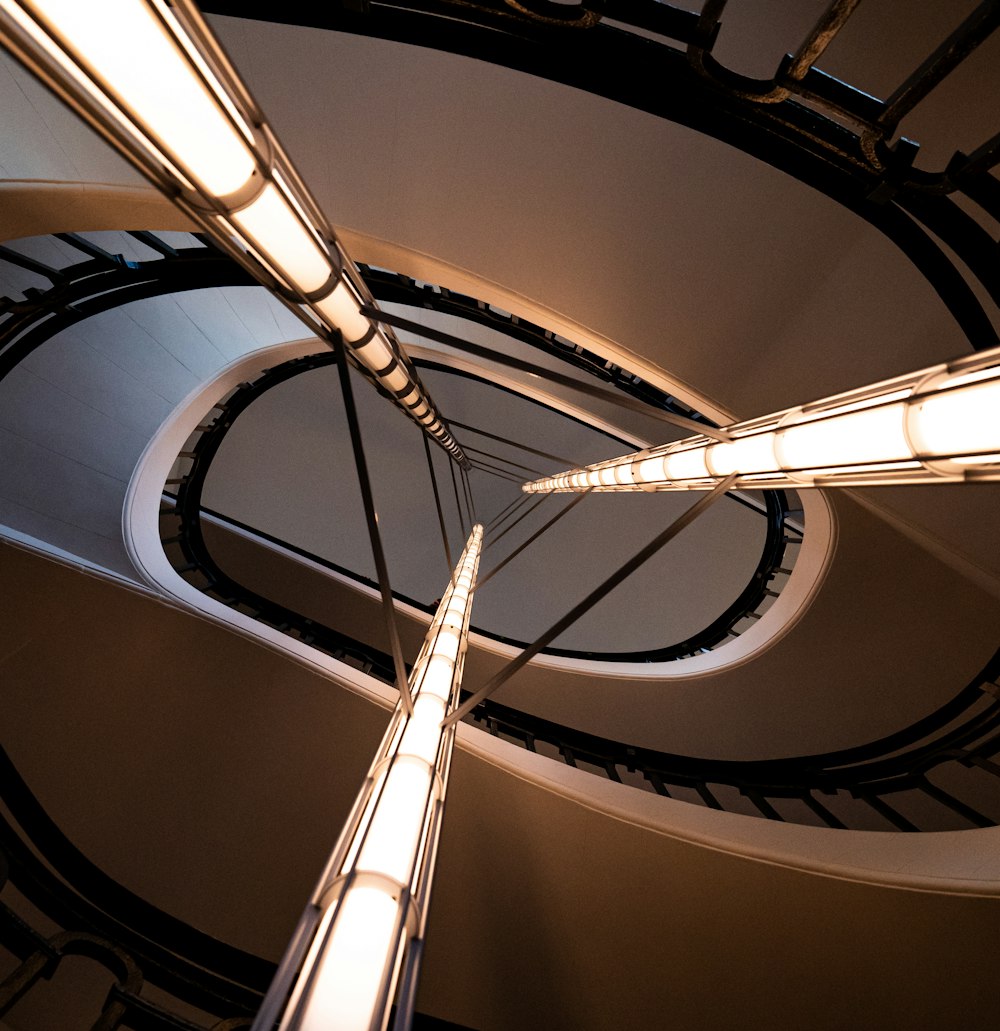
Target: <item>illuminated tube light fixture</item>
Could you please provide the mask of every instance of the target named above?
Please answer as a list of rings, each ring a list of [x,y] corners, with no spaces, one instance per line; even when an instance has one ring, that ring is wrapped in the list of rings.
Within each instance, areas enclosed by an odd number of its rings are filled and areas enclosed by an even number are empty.
[[[1000,480],[1000,347],[805,405],[727,427],[733,440],[721,443],[701,435],[523,484],[526,493],[562,492],[709,489],[729,473],[738,472],[737,488],[860,486]]]
[[[413,713],[408,717],[399,703],[345,827],[253,1026],[254,1031],[270,1031],[279,1020],[279,1031],[378,1031],[385,1027],[399,986],[399,1013],[412,1012],[423,935],[455,735],[454,725],[442,729],[442,719],[458,705],[473,593],[483,538],[483,527],[477,523],[434,616],[410,676]]]
[[[362,315],[361,307],[374,304],[356,269],[192,0],[0,0],[0,43],[89,124],[259,282],[272,291],[318,336],[340,332],[361,369],[460,464],[468,460],[435,408],[414,367],[391,332]]]

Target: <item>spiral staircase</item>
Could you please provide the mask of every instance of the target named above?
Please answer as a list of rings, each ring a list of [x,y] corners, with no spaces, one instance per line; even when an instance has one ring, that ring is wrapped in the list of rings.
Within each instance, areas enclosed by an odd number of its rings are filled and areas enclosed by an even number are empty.
[[[216,29],[380,298],[426,328],[407,343],[433,382],[487,380],[559,427],[568,415],[630,444],[657,440],[659,410],[724,423],[997,344],[998,243],[995,2],[929,11],[926,5],[705,3],[699,13],[648,0],[590,5],[429,2],[330,5],[205,4]],[[15,65],[4,60],[0,112],[0,408],[4,698],[0,1020],[12,1031],[71,1028],[230,1029],[249,1026],[304,901],[349,809],[393,703],[391,659],[361,536],[332,559],[262,526],[305,497],[272,498],[262,475],[242,512],[213,510],[203,495],[237,433],[286,386],[323,374],[324,358],[296,321]],[[1000,694],[997,488],[981,486],[871,489],[755,501],[759,546],[728,607],[674,646],[620,655],[578,647],[544,652],[460,727],[415,1026],[476,1028],[989,1027],[998,1016],[991,980],[1000,879]],[[444,569],[424,454],[372,391],[363,414],[373,469],[399,446],[403,470],[375,485],[385,523]],[[577,599],[563,567],[532,544],[515,587],[497,577],[496,596],[513,606],[535,585],[565,610]],[[466,686],[484,683],[524,642],[481,628],[468,655]],[[414,655],[440,584],[396,596],[403,650]],[[583,565],[612,561],[614,527],[597,523],[572,537],[570,517],[558,527]],[[516,494],[516,485],[480,467],[469,482],[490,519]],[[274,405],[265,435],[290,420],[303,441],[319,440],[329,414]],[[560,375],[642,404],[651,414],[581,399]],[[469,514],[439,462],[446,537]],[[492,346],[495,358],[465,356],[434,338],[442,328]],[[636,621],[665,599],[618,595],[614,617]],[[508,438],[559,452],[529,415]],[[471,421],[460,440],[513,459],[508,444],[477,438]],[[303,445],[301,492],[327,453]],[[507,549],[542,523],[541,514],[504,538]],[[354,504],[353,469],[333,470]]]

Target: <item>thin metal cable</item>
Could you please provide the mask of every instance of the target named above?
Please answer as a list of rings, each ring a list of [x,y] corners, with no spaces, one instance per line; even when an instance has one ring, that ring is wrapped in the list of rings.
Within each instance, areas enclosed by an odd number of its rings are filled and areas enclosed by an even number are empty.
[[[540,476],[544,474],[536,468],[530,467],[490,452],[475,448],[465,444],[462,449],[467,453],[472,453],[484,456],[499,461],[530,473],[534,473]]]
[[[476,582],[476,590],[478,591],[510,562],[547,531],[552,526],[578,504],[591,492],[592,488],[575,496],[573,500],[513,551],[487,574]]]
[[[371,485],[353,393],[346,353],[339,332],[330,336],[337,356],[337,365],[364,509],[381,594],[384,619],[392,653],[398,688],[406,715],[412,715],[413,710],[406,669],[396,622],[393,598],[372,495]]]
[[[734,473],[727,477],[701,498],[640,551],[588,595],[530,645],[506,665],[464,703],[441,722],[443,727],[459,721],[507,681],[553,640],[594,606],[658,551],[726,493],[738,476]]]
[[[512,523],[488,544],[483,549],[484,552],[492,547],[523,520],[535,511],[541,502],[539,501],[534,504],[525,511]],[[549,494],[545,494],[540,496],[542,500],[553,495]]]
[[[463,535],[467,535],[469,531],[467,529],[461,504],[459,498],[459,493],[454,470],[454,463],[449,463],[449,469],[451,477],[454,494],[460,525]]]
[[[450,421],[450,425],[459,427],[496,441],[500,442],[538,456],[560,463],[568,463],[572,465],[580,465],[575,460],[556,455],[516,441],[486,431],[477,427],[455,421]]]
[[[426,456],[442,540],[450,578],[454,584],[454,564],[452,560],[440,496],[431,453],[427,437],[423,435],[422,437]]]

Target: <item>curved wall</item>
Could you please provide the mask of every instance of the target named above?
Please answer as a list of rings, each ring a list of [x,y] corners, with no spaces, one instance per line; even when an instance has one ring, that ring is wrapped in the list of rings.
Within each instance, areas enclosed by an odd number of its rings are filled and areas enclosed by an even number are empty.
[[[45,340],[0,380],[0,456],[5,470],[0,489],[0,524],[129,578],[135,575],[121,541],[121,513],[127,484],[148,440],[175,406],[202,382],[235,359],[302,335],[301,324],[264,289],[227,286],[135,301],[85,319]],[[43,261],[71,263],[84,259],[58,253],[50,240],[34,238],[12,243]],[[127,247],[130,241],[123,237],[109,245]],[[24,276],[16,285],[21,288],[36,277]],[[103,198],[121,197],[117,191],[105,190]],[[81,201],[81,191],[72,190],[74,203]],[[50,197],[53,191],[42,187],[41,196]]]
[[[658,1027],[666,1010],[692,1029],[756,1025],[840,1029],[849,1026],[990,1026],[996,994],[982,971],[1000,959],[995,928],[1000,887],[996,830],[916,835],[819,830],[718,813],[603,782],[462,727],[443,837],[419,1010],[482,1029]],[[7,691],[3,744],[47,811],[85,855],[133,891],[209,933],[273,959],[280,953],[355,792],[385,721],[380,709],[344,689],[340,672],[305,667],[192,613],[2,544],[0,570],[4,594],[21,599],[7,624],[13,649],[1,659]],[[49,620],[66,629],[54,638],[37,634]]]
[[[589,340],[692,398],[698,385],[718,413],[746,416],[938,360],[966,346],[930,289],[885,240],[825,200],[715,143],[568,90],[446,55],[318,33],[219,20],[225,40],[357,258],[375,260],[402,244],[412,258],[385,264],[461,290],[471,269],[495,285],[480,296],[545,323],[543,304],[589,328]],[[660,1026],[665,1012],[688,1027],[763,1026],[993,1026],[997,1007],[987,970],[997,963],[995,831],[906,836],[813,831],[696,810],[590,779],[463,730],[442,857],[421,1008],[480,1027]],[[359,694],[389,706],[388,693],[302,654],[287,662],[287,642],[246,625],[242,642],[195,616],[112,591],[99,579],[56,575],[3,545],[0,568],[12,606],[9,645],[0,659],[9,689],[5,741],[57,819],[93,858],[170,910],[271,956],[279,952],[339,822],[337,798],[351,797],[382,718]],[[656,705],[656,731],[674,744],[708,730],[718,754],[824,747],[874,736],[954,693],[994,646],[997,604],[967,579],[995,566],[995,491],[988,489],[909,499],[892,499],[906,536],[840,497],[838,551],[823,591],[793,633],[754,664],[676,684],[636,685],[628,706],[568,673],[521,684],[533,705],[571,711],[601,727],[650,732],[645,705]],[[133,195],[143,214],[119,219],[102,183],[135,185],[134,177],[23,73],[4,64],[0,132],[14,143],[0,159],[4,179],[85,181],[85,204],[45,184],[46,201],[2,212],[10,236],[53,230],[183,225],[147,217],[159,202],[145,191]],[[47,540],[126,572],[111,526],[129,460],[118,452],[124,430],[79,413],[80,439],[105,441],[121,466],[95,471],[41,429],[27,450],[8,427],[9,466],[57,488],[14,514]],[[113,480],[100,507],[87,494],[97,471]],[[17,183],[3,194],[37,200],[36,186]],[[929,527],[939,555],[959,572],[927,554]],[[338,69],[317,84],[312,67]],[[46,636],[58,612],[65,634]]]
[[[499,701],[559,722],[641,746],[721,758],[761,758],[823,751],[863,743],[915,721],[956,695],[993,653],[996,618],[1000,607],[925,552],[844,496],[830,498],[838,517],[838,533],[806,535],[816,553],[800,560],[799,585],[761,619],[759,640],[727,646],[709,655],[670,664],[637,677],[616,664],[614,669],[550,657],[532,663],[497,695]],[[246,361],[235,363],[177,409],[151,441],[129,489],[124,523],[130,554],[147,582],[188,604],[252,631],[253,621],[200,594],[174,573],[161,548],[156,518],[163,483],[178,451],[215,401],[245,377]],[[484,682],[513,652],[509,648],[477,639],[466,659],[466,686]],[[386,651],[375,599],[360,589],[347,590],[367,602],[370,632],[361,638]],[[267,580],[244,555],[241,575],[267,596]],[[269,357],[275,362],[309,350],[307,342],[272,349]],[[828,549],[836,539],[836,551],[827,569]],[[813,597],[813,588],[820,579],[824,585]],[[427,618],[413,613],[417,626]],[[282,635],[258,628],[276,639]]]

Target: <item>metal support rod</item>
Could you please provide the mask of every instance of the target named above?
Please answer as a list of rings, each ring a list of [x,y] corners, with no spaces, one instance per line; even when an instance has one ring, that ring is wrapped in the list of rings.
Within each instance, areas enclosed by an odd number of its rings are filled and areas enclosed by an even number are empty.
[[[492,467],[485,464],[475,463],[471,463],[472,467],[484,472],[489,475],[523,486],[525,481],[521,478],[521,474],[517,474],[512,471],[504,471],[497,467]]]
[[[35,260],[9,247],[0,246],[0,259],[15,265],[48,280],[55,285],[66,278],[62,271]]]
[[[878,120],[879,125],[891,130],[950,73],[976,49],[1000,24],[1000,9],[994,0],[984,0],[963,21],[886,100],[883,111]]]
[[[77,233],[54,233],[55,238],[61,240],[91,258],[105,263],[109,265],[123,264],[131,266],[135,263],[128,262],[121,256],[113,254]]]
[[[484,552],[493,546],[520,523],[524,519],[537,509],[538,505],[537,503],[531,506],[526,510],[512,523],[508,526],[488,544],[484,547]],[[548,497],[552,495],[541,495],[542,498]]]
[[[447,533],[432,456],[427,436],[422,433],[422,438],[426,456],[434,498],[449,575],[453,574],[454,564],[452,560]]]
[[[575,464],[574,460],[559,456],[487,431],[477,427],[451,420],[449,424],[475,433],[488,438],[508,445],[543,458],[562,463],[567,462]]]
[[[495,520],[493,525],[485,531],[487,534],[494,531],[516,512],[520,506],[525,505],[531,496],[522,492],[515,505],[509,506],[503,518]]]
[[[730,474],[687,510],[653,540],[587,596],[536,640],[506,665],[464,703],[443,721],[442,725],[447,726],[460,720],[507,681],[553,640],[594,606],[665,545],[680,533],[717,500],[722,497],[737,478],[736,474]]]
[[[498,471],[482,466],[477,465],[473,463],[473,468],[478,469],[486,474],[503,480],[507,482],[522,485],[525,482],[518,477],[507,475]]]
[[[473,524],[478,522],[474,497],[468,477],[468,471],[463,465],[460,469],[460,473],[467,498],[468,509],[470,514],[470,519]]]
[[[450,463],[449,468],[460,525],[463,535],[467,534],[466,522],[459,497],[459,493],[454,470],[454,463]]]
[[[177,256],[177,250],[155,235],[155,233],[148,231],[129,231],[128,234],[149,248],[157,252],[165,257],[173,258]]]
[[[330,338],[334,348],[356,467],[382,601],[383,614],[393,659],[397,684],[406,716],[412,715],[412,700],[409,692],[408,679],[396,622],[392,593],[375,510],[367,464],[354,399],[346,351],[339,333],[333,333]]]
[[[589,490],[575,496],[571,502],[565,506],[552,518],[513,551],[484,576],[477,580],[477,592],[510,562],[547,531],[552,526],[561,519],[590,493]]]
[[[476,467],[486,471],[498,473],[504,475],[513,479],[517,482],[523,482],[523,474],[517,474],[513,470],[505,468],[483,460],[479,458],[476,458],[471,460]],[[466,449],[470,451],[474,449]],[[525,470],[530,472],[533,470]]]
[[[510,511],[513,508],[523,501],[523,491],[505,508],[487,525],[485,532],[489,532],[495,524],[501,521],[503,517],[507,515]]]
[[[661,409],[657,409],[627,395],[609,392],[593,384],[575,379],[562,373],[493,350],[442,331],[436,330],[370,306],[360,309],[364,315],[373,321],[408,331],[492,362],[524,372],[622,408],[669,423],[690,433],[695,433],[728,443],[732,438],[726,431]]]
[[[540,470],[534,467],[530,467],[513,461],[495,453],[475,448],[465,444],[463,449],[467,454],[471,453],[484,456],[528,472],[540,474]]]

